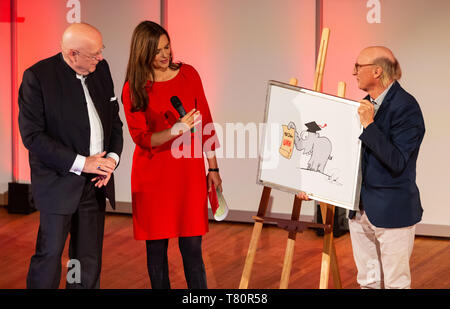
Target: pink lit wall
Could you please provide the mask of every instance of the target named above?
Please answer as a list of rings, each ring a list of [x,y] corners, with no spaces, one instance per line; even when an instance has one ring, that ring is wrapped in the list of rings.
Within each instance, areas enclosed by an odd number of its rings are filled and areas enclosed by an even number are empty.
[[[11,181],[11,160],[12,156],[11,151],[11,73],[11,40],[10,7],[10,1],[1,0],[0,3],[0,64],[1,71],[0,80],[0,142],[2,146],[2,153],[0,157],[0,194],[7,191],[8,182]]]
[[[24,17],[24,22],[17,25],[17,85],[20,85],[24,70],[38,61],[60,52],[60,42],[63,31],[72,22],[87,22],[98,28],[102,33],[106,48],[104,54],[109,63],[115,86],[116,95],[120,98],[121,90],[123,85],[128,58],[130,41],[133,29],[141,21],[147,19],[160,23],[160,0],[134,0],[130,1],[114,0],[98,0],[94,1],[84,0],[42,0],[38,1],[20,0],[14,0],[17,4],[18,16]],[[124,133],[125,143],[123,159],[116,173],[116,198],[120,201],[131,202],[130,181],[131,159],[134,145],[128,133],[126,123],[124,120]],[[2,78],[2,99],[1,104],[2,116],[6,120],[0,124],[6,128],[0,132],[0,141],[10,149],[11,141],[11,126],[17,126],[17,119],[11,120],[11,108],[17,108],[17,98],[11,98],[10,74],[4,74]],[[18,154],[17,177],[19,182],[30,182],[30,171],[28,161],[28,153],[21,141],[19,133],[17,137]],[[7,189],[7,184],[11,179],[11,153],[0,158],[0,193]],[[2,46],[9,46],[10,28],[9,23],[0,23]],[[10,71],[10,62],[9,48],[2,49],[1,62],[5,62],[6,72]],[[126,119],[121,110],[121,118]],[[9,4],[9,0],[4,2]]]
[[[37,1],[17,0],[17,8],[18,16],[23,16],[25,19],[23,23],[18,23],[17,28],[17,70],[18,74],[17,79],[19,87],[24,70],[38,61],[53,55],[59,52],[60,41],[63,31],[68,24],[66,20],[66,14],[69,10],[66,6],[66,1],[43,0]],[[22,143],[19,134],[18,161],[18,173],[17,177],[20,182],[30,182],[30,173],[28,161],[28,152]],[[17,119],[13,119],[13,125],[17,125]],[[13,108],[17,108],[17,102],[14,102]]]

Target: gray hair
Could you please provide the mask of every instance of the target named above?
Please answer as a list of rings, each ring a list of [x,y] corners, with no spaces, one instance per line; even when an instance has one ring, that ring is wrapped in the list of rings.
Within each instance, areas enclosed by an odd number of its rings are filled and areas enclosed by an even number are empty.
[[[394,61],[386,57],[379,57],[374,60],[373,63],[381,67],[383,71],[381,77],[381,81],[383,85],[383,86],[387,87],[390,82],[393,81],[399,80],[401,78],[402,72],[399,64],[397,60],[394,57]]]

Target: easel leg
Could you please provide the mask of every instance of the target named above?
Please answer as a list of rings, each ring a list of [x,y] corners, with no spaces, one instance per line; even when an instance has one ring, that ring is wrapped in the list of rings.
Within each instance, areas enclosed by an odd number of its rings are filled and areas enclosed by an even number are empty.
[[[255,222],[248,251],[240,283],[239,288],[240,289],[247,289],[248,287],[249,282],[254,261],[255,255],[257,249],[258,243],[262,229],[263,225],[263,222]]]
[[[255,222],[245,263],[239,287],[239,289],[247,289],[249,282],[256,252],[259,240],[263,225],[263,219],[262,219],[265,215],[269,201],[271,190],[272,189],[268,187],[264,187],[257,215],[256,222]]]
[[[337,257],[335,247],[334,240],[333,238],[332,247],[331,266],[331,270],[333,279],[334,287],[337,289],[342,289],[342,284],[339,270]]]
[[[328,285],[330,269],[331,258],[333,230],[334,208],[331,206],[324,203],[320,203],[320,206],[322,215],[322,219],[324,224],[331,224],[331,228],[324,233],[324,238],[322,258],[321,271],[319,289],[327,289]]]
[[[319,288],[324,289],[328,288],[330,269],[332,270],[333,274],[333,281],[336,288],[342,288],[342,286],[339,272],[333,238],[333,232],[334,218],[335,206],[326,204],[324,203],[320,203],[321,212],[324,224],[330,225],[330,229],[324,233],[324,242],[323,249],[321,270],[320,283]]]
[[[289,232],[286,249],[281,279],[280,284],[280,289],[287,289],[288,287],[290,275],[291,271],[295,244],[297,232]],[[301,206],[302,201],[295,196],[294,202],[293,211],[292,210],[291,220],[298,221],[300,216]]]

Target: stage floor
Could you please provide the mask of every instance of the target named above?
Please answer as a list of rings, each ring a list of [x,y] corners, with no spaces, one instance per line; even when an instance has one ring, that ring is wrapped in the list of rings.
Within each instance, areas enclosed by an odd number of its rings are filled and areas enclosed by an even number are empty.
[[[145,242],[133,240],[131,215],[107,213],[106,217],[101,282],[101,288],[126,289],[145,289],[150,287],[146,266]],[[210,231],[203,237],[203,255],[207,273],[208,287],[214,289],[238,289],[252,230],[254,224],[217,222],[210,221]],[[0,207],[0,289],[25,288],[25,284],[29,261],[34,252],[35,243],[39,222],[39,211],[29,215],[9,214],[4,207]],[[450,287],[450,239],[417,236],[411,260],[412,288],[437,289]],[[272,226],[265,226],[262,232],[249,285],[251,289],[270,288],[278,288],[280,279],[287,237],[287,232]],[[298,235],[289,286],[294,289],[318,289],[320,272],[323,239],[310,229]],[[353,259],[349,233],[335,239],[335,242],[343,288],[354,289],[359,287],[356,282],[356,268]],[[174,239],[169,242],[169,269],[172,289],[186,288],[181,256],[178,249],[178,241]],[[68,257],[67,244],[62,259],[61,287],[65,287],[66,267]],[[329,287],[334,288],[331,277]]]

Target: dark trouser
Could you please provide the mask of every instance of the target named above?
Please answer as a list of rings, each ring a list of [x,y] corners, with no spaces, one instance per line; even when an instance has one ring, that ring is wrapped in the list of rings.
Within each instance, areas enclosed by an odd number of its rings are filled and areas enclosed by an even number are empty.
[[[69,256],[70,260],[76,260],[80,263],[70,263],[76,266],[70,270],[75,276],[68,278],[72,282],[66,282],[66,288],[100,288],[100,276],[106,202],[104,195],[88,180],[85,186],[78,209],[74,214],[68,215],[49,214],[44,212],[40,212],[40,223],[36,245],[36,251],[31,260],[27,280],[27,288],[58,288],[61,276],[61,257],[69,231],[70,233]],[[80,276],[76,277],[77,265],[79,265],[79,272]]]
[[[189,289],[207,289],[207,285],[205,268],[202,257],[201,242],[203,237],[199,236],[192,237],[179,237],[179,248],[182,255],[184,269],[187,285]],[[147,254],[147,263],[151,284],[153,289],[170,289],[167,251],[168,247],[168,239],[163,239],[159,240],[146,240]]]

